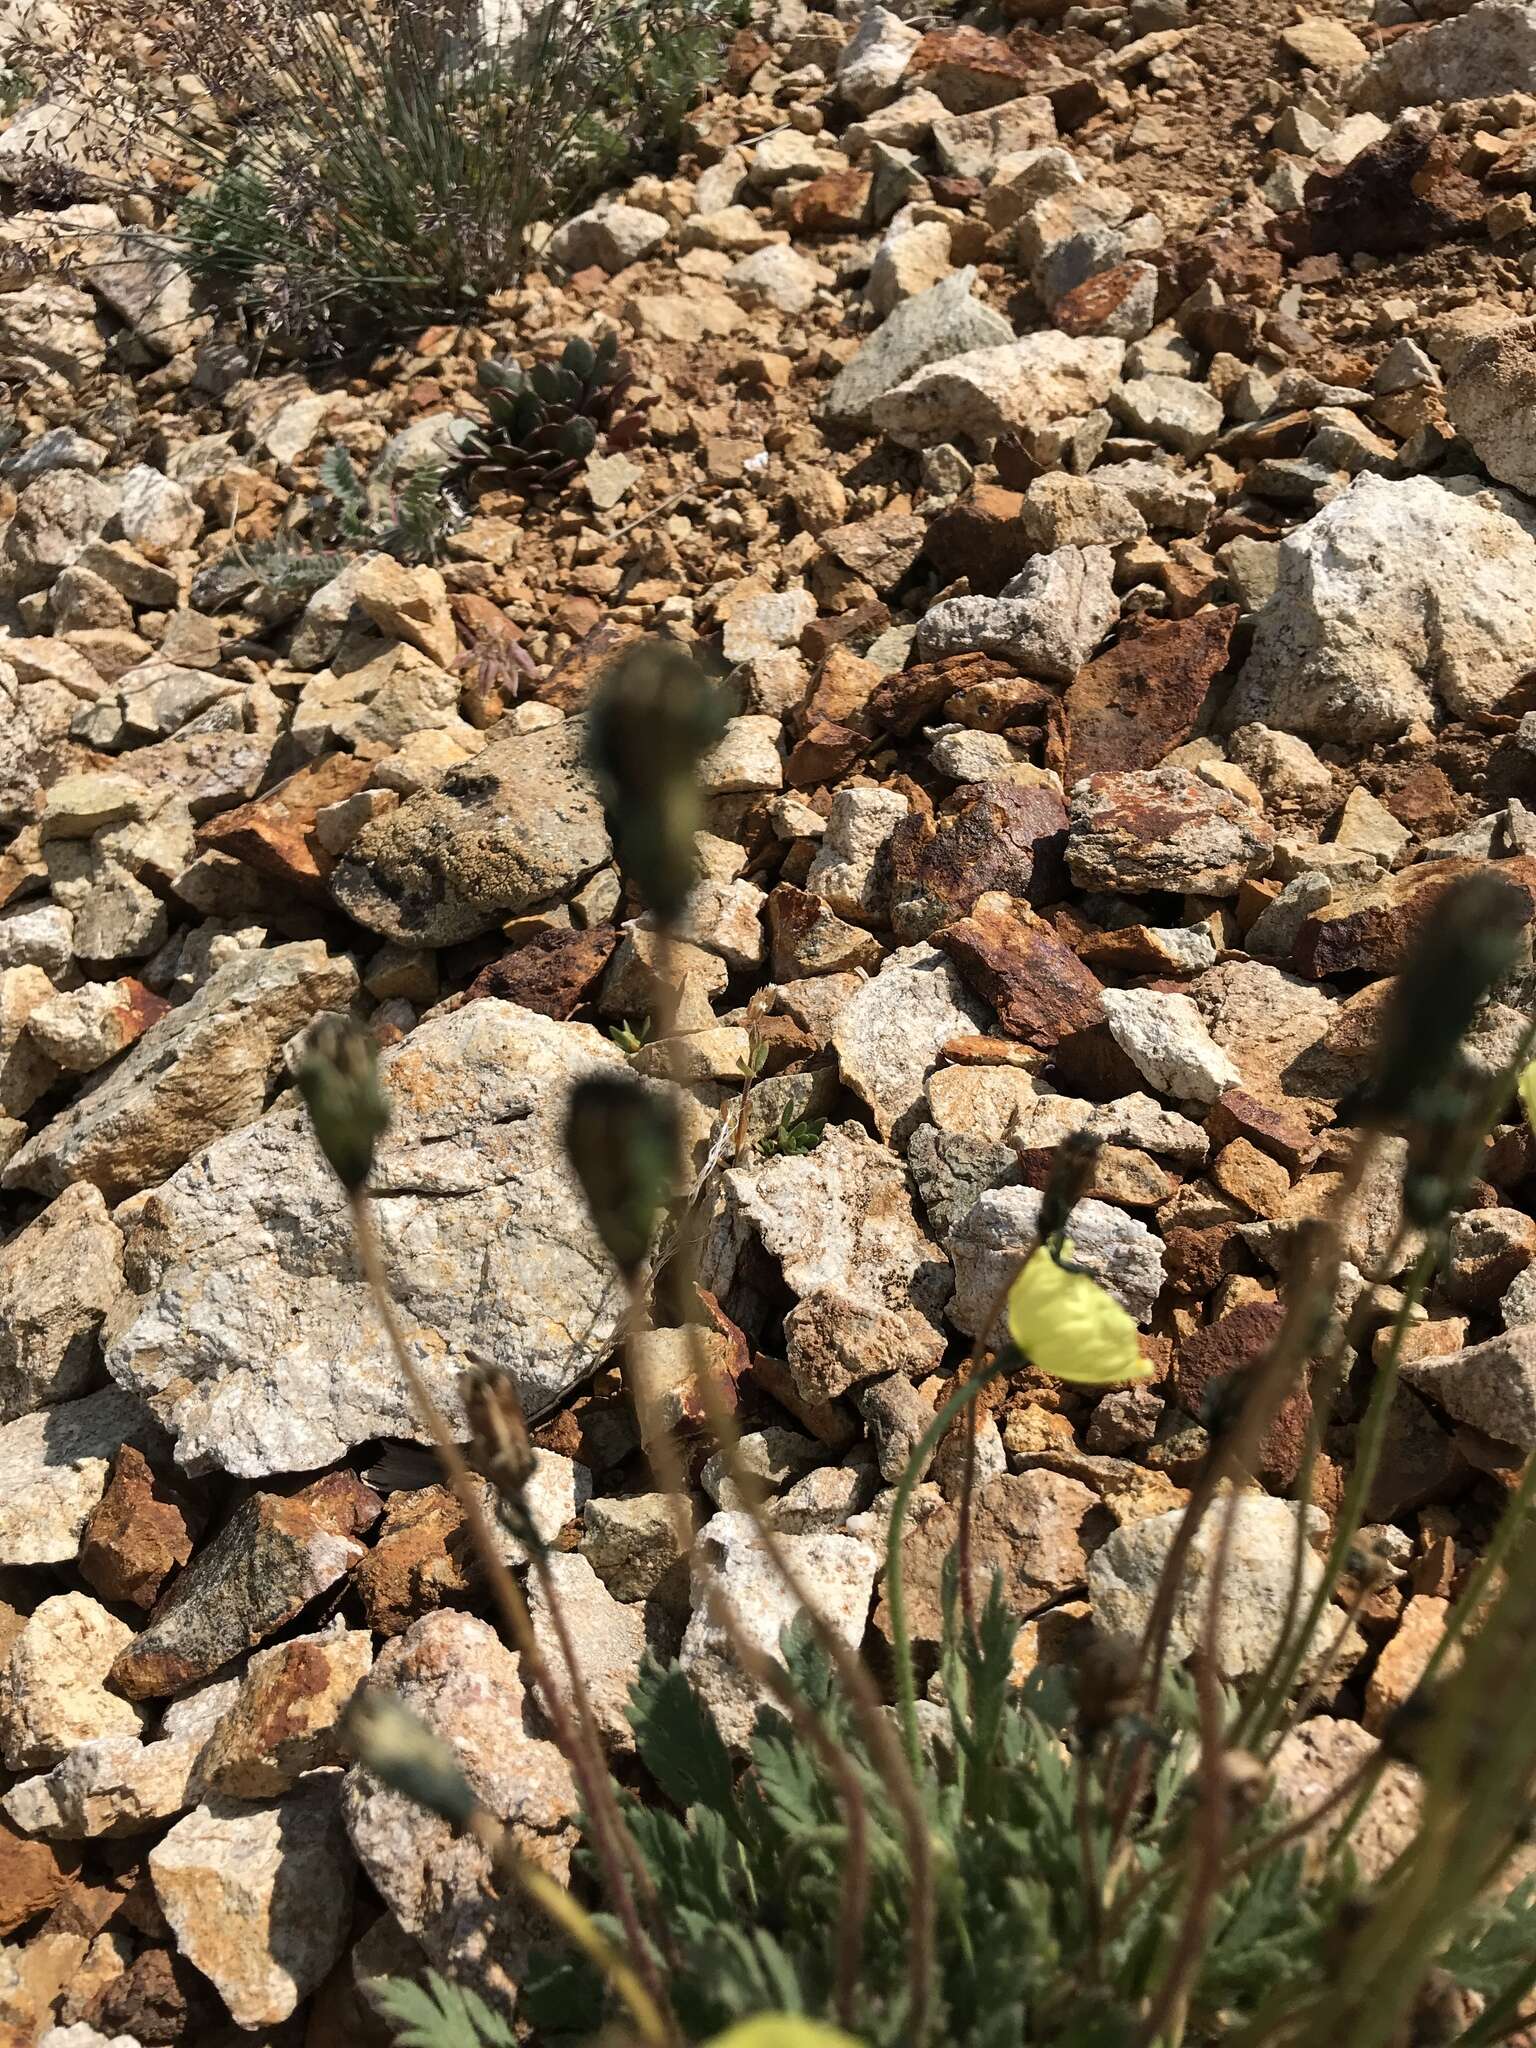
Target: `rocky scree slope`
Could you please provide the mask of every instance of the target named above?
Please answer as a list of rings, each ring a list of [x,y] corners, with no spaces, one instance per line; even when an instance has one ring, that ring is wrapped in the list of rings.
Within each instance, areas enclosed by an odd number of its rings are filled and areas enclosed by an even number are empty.
[[[1093,8],[1020,0],[977,20],[780,3],[743,34],[675,177],[642,177],[550,237],[545,268],[474,328],[431,331],[353,373],[305,373],[245,358],[173,265],[147,275],[133,229],[103,198],[40,212],[22,175],[35,113],[0,134],[16,288],[0,297],[0,364],[23,430],[4,460],[0,910],[0,1933],[0,2035],[21,2043],[375,2043],[374,1980],[436,1964],[512,2006],[526,1927],[486,1892],[480,1854],[346,1764],[336,1722],[360,1681],[390,1687],[453,1741],[480,1796],[554,1872],[569,1867],[574,1788],[485,1612],[457,1511],[422,1449],[289,1083],[307,1029],[335,1010],[370,1021],[397,1114],[376,1170],[379,1219],[410,1342],[447,1408],[472,1357],[513,1372],[540,1430],[536,1503],[614,1753],[630,1743],[621,1703],[645,1646],[680,1654],[733,1741],[756,1704],[691,1588],[610,1363],[619,1293],[559,1151],[572,1080],[621,1065],[654,996],[657,939],[632,913],[582,760],[583,713],[606,654],[642,629],[705,641],[729,666],[738,711],[710,759],[674,1049],[640,1046],[638,1072],[681,1071],[696,1162],[737,1105],[750,1049],[766,1059],[712,1196],[704,1335],[797,1564],[854,1642],[886,1627],[878,1567],[889,1491],[1036,1213],[1052,1149],[1082,1128],[1106,1141],[1073,1240],[1138,1321],[1157,1382],[1094,1399],[1021,1375],[984,1418],[977,1546],[1031,1621],[1022,1666],[1138,1624],[1202,1449],[1205,1390],[1263,1353],[1290,1238],[1334,1190],[1392,974],[1451,880],[1494,861],[1536,914],[1536,327],[1536,6],[1500,0],[1433,16],[1156,0]],[[1369,1515],[1396,1576],[1364,1605],[1357,1656],[1282,1755],[1281,1781],[1307,1800],[1352,1765],[1412,1683],[1536,1430],[1536,1157],[1515,1126],[1498,1131],[1410,1350]],[[619,328],[636,358],[643,445],[593,456],[564,499],[477,498],[435,570],[362,556],[305,601],[262,588],[237,559],[301,510],[325,448],[429,455],[472,409],[478,360]],[[1298,1514],[1320,1539],[1348,1467],[1357,1408],[1343,1401],[1306,1511],[1288,1499],[1308,1410],[1300,1392],[1272,1431],[1245,1516],[1225,1655],[1234,1678],[1262,1666],[1285,1604]],[[790,1613],[724,1477],[698,1446],[700,1548],[772,1642]],[[1342,1296],[1391,1314],[1392,1153],[1353,1206]],[[914,1629],[931,1643],[957,1474],[942,1454],[921,1487],[909,1547]],[[1483,1012],[1473,1050],[1492,1069],[1525,1025],[1513,985]],[[1411,1791],[1386,1778],[1369,1839],[1384,1863],[1411,1820]],[[687,1346],[659,1331],[648,1363],[680,1390]]]

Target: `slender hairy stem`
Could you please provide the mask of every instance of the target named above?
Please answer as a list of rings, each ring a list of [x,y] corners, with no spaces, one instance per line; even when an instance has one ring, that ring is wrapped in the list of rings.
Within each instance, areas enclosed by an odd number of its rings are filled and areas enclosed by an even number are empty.
[[[408,1349],[385,1271],[380,1243],[367,1192],[360,1188],[349,1192],[355,1240],[363,1274],[384,1327],[394,1360],[412,1394],[461,1509],[495,1601],[563,1755],[572,1766],[593,1828],[594,1845],[607,1889],[650,1998],[660,2012],[669,2006],[640,1924],[626,1869],[638,1860],[638,1849],[622,1854],[617,1845],[628,1833],[605,1769],[591,1770],[585,1746],[550,1672],[534,1632],[525,1599],[503,1557],[485,1513],[479,1487]],[[663,2038],[676,2034],[669,2022]]]

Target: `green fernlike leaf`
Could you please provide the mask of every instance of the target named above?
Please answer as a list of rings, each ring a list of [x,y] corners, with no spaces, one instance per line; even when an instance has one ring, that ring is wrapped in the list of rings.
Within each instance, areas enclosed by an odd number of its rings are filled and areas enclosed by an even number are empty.
[[[378,2003],[386,2017],[404,2029],[396,2034],[396,2048],[515,2048],[516,2037],[510,2025],[493,2012],[474,1992],[451,1984],[435,1972],[428,1972],[425,1987],[404,1979],[383,1979],[377,1988]]]
[[[632,1691],[628,1712],[640,1759],[665,1795],[682,1811],[699,1805],[721,1816],[736,1832],[740,1827],[731,1759],[711,1717],[679,1667],[665,1668],[648,1655]]]

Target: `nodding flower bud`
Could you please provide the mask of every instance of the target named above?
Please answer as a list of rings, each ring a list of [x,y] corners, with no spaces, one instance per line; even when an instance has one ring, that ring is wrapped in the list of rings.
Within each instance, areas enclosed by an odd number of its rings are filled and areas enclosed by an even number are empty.
[[[730,710],[726,699],[686,649],[665,641],[649,639],[622,650],[609,665],[595,695],[588,721],[588,760],[597,781],[619,865],[650,911],[665,922],[677,921],[696,879],[694,841],[704,819],[698,773],[700,759],[721,736]]]
[[[572,1090],[565,1128],[565,1150],[580,1183],[600,1238],[627,1280],[635,1278],[649,1250],[659,1216],[676,1188],[681,1147],[677,1113],[669,1098],[630,1076],[600,1075],[580,1081]]]
[[[1043,1195],[1037,1226],[1040,1240],[1047,1244],[1058,1241],[1066,1231],[1072,1211],[1091,1183],[1103,1142],[1099,1137],[1086,1131],[1069,1133],[1058,1145]]]
[[[510,1373],[478,1365],[462,1377],[461,1390],[471,1434],[468,1461],[505,1497],[519,1498],[537,1467],[520,1395]]]
[[[449,1745],[390,1695],[364,1688],[355,1695],[343,1718],[343,1735],[350,1752],[383,1783],[454,1826],[464,1826],[479,1805]]]
[[[326,1018],[312,1034],[296,1078],[308,1110],[315,1137],[324,1157],[350,1193],[363,1188],[371,1169],[376,1142],[389,1125],[389,1107],[377,1076],[377,1045],[369,1033],[345,1017]]]
[[[1372,1123],[1391,1124],[1416,1115],[1453,1073],[1461,1043],[1486,995],[1516,963],[1519,935],[1527,914],[1523,893],[1489,870],[1459,880],[1441,895],[1420,938],[1407,957],[1384,1018],[1375,1078],[1365,1094],[1364,1114]]]

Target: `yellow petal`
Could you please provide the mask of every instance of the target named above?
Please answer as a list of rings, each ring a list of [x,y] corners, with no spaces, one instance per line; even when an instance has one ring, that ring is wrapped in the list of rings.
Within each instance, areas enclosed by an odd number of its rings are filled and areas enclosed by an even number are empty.
[[[1141,1357],[1133,1319],[1108,1292],[1086,1274],[1067,1268],[1043,1245],[1033,1253],[1009,1293],[1008,1322],[1013,1341],[1038,1370],[1080,1385],[1111,1385],[1143,1381],[1156,1377],[1151,1366]],[[1071,1260],[1071,1244],[1063,1240],[1062,1260]]]
[[[1536,1060],[1532,1060],[1523,1069],[1520,1075],[1518,1085],[1519,1094],[1524,1108],[1527,1121],[1534,1133],[1536,1133]]]
[[[765,2015],[734,2026],[708,2043],[706,2048],[861,2048],[856,2040],[837,2029],[793,2015]]]

